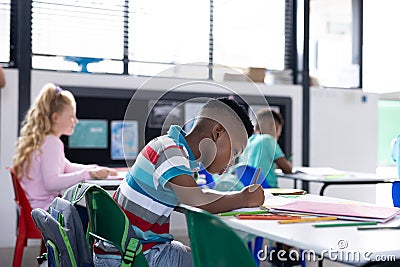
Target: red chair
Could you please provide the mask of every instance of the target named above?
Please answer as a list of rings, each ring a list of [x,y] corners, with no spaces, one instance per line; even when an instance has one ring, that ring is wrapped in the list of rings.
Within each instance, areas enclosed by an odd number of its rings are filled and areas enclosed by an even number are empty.
[[[31,216],[32,209],[30,204],[26,197],[24,190],[23,190],[17,177],[12,168],[8,167],[6,169],[10,172],[14,189],[15,199],[14,199],[18,207],[19,215],[17,223],[17,238],[14,253],[13,263],[13,267],[20,267],[21,265],[24,249],[27,245],[27,239],[42,239],[41,248],[41,253],[45,252],[45,247],[43,242],[42,235],[38,228],[36,226]]]

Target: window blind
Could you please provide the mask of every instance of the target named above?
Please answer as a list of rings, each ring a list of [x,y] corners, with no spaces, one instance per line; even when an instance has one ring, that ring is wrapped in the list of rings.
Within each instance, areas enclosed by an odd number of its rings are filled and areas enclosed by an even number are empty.
[[[209,64],[220,64],[232,67],[245,68],[251,66],[272,69],[284,69],[285,63],[285,1],[278,0],[257,0],[249,6],[244,0],[233,0],[226,2],[186,0],[131,0],[94,0],[90,1],[80,0],[69,1],[65,0],[32,0],[32,68],[74,71],[82,71],[83,67],[73,58],[103,59],[99,62],[87,65],[87,69],[91,72],[119,73],[152,76],[165,76],[207,79],[216,77],[210,71]]]
[[[107,65],[119,64],[117,72],[121,72],[123,68],[122,60],[124,56],[124,34],[125,32],[124,23],[127,18],[127,12],[128,1],[122,0],[94,0],[90,1],[78,0],[73,1],[61,0],[50,0],[44,1],[32,0],[32,39],[33,67],[40,68],[70,69],[75,63],[64,56],[87,58],[98,58],[105,59]],[[116,66],[107,68],[113,70]],[[108,72],[106,67],[104,71]]]

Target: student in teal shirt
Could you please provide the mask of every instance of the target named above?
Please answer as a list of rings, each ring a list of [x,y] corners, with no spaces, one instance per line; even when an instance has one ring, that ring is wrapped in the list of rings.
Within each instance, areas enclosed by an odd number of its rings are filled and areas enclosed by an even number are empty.
[[[284,121],[280,113],[268,108],[260,109],[256,114],[256,118],[255,133],[250,138],[247,146],[243,153],[239,159],[239,162],[244,163],[250,166],[261,169],[261,173],[265,174],[268,184],[272,187],[278,187],[277,178],[275,172],[275,168],[280,168],[285,173],[292,173],[292,164],[287,160],[278,143],[276,142],[281,134]]]

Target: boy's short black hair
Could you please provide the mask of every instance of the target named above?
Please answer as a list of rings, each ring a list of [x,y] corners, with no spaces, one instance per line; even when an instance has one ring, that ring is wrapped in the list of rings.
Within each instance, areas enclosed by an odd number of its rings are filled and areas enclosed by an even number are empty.
[[[245,109],[241,106],[240,106],[238,102],[233,99],[230,99],[225,97],[223,98],[218,98],[216,99],[229,107],[238,115],[244,126],[246,130],[248,137],[249,137],[253,134],[254,128],[254,127]]]

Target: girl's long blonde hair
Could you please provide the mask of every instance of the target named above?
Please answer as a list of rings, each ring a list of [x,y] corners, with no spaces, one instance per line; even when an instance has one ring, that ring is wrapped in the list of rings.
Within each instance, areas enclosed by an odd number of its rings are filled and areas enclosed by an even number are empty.
[[[59,87],[51,83],[44,86],[35,100],[35,103],[31,106],[26,115],[24,120],[21,125],[20,136],[17,141],[16,147],[17,149],[16,153],[13,159],[14,166],[13,167],[16,174],[19,179],[24,175],[28,176],[29,171],[32,159],[32,153],[38,148],[40,153],[40,148],[44,141],[46,135],[52,133],[52,121],[51,117],[53,113],[61,113],[67,105],[71,105],[75,107],[75,100],[73,96],[69,91],[63,90]]]

